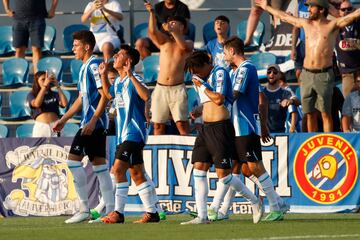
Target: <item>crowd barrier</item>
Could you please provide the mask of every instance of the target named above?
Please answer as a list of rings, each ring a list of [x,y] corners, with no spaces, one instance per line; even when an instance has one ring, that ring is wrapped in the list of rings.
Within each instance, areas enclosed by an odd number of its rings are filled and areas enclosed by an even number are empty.
[[[360,145],[360,138],[358,134],[346,133],[314,134],[306,133],[275,135],[270,143],[263,145],[262,153],[264,165],[272,177],[276,191],[291,207],[291,213],[314,213],[353,212],[358,210],[359,202],[358,160]],[[79,202],[75,190],[72,176],[66,165],[66,161],[72,138],[14,138],[0,139],[0,213],[5,216],[19,215],[24,216],[51,216],[65,214],[72,214],[79,209]],[[150,136],[144,150],[145,167],[149,176],[153,178],[161,205],[165,206],[170,213],[180,213],[186,211],[196,211],[192,173],[191,156],[195,137],[169,136]],[[90,162],[85,158],[83,163],[88,173],[88,186],[91,208],[98,203],[98,183],[92,171]],[[143,208],[132,181],[129,191],[129,198],[125,210],[129,213],[140,213]],[[242,198],[237,195],[231,209],[235,213],[242,214],[251,213],[251,206]],[[215,192],[217,180],[215,172],[212,168],[208,175],[210,190],[208,200],[210,204]],[[109,159],[113,158],[113,154],[115,150],[115,142],[113,137],[108,137],[108,145]],[[263,195],[249,179],[243,179],[248,187],[257,194]],[[264,202],[268,211],[268,203],[265,197]]]

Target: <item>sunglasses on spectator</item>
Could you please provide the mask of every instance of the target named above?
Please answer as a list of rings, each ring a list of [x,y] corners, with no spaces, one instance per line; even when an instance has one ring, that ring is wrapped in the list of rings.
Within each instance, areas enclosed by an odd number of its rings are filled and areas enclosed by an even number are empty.
[[[353,7],[350,7],[346,8],[340,8],[340,10],[344,12],[347,11],[349,12],[353,10]]]
[[[269,70],[268,69],[267,74],[271,74],[272,73],[276,75],[277,73],[278,75],[278,71],[276,70]]]

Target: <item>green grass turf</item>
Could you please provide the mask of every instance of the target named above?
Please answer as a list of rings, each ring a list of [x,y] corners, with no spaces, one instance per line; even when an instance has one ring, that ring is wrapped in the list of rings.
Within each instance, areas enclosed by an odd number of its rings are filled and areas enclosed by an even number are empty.
[[[278,222],[253,224],[250,215],[241,215],[231,216],[230,220],[212,223],[207,225],[178,225],[183,221],[192,219],[187,215],[176,215],[168,216],[166,220],[160,223],[139,225],[131,223],[140,216],[127,216],[125,224],[117,224],[111,225],[83,223],[68,225],[63,222],[68,217],[12,217],[0,219],[0,239],[7,240],[18,240],[23,239],[30,240],[34,239],[38,240],[42,239],[51,240],[70,240],[83,239],[90,240],[94,239],[103,240],[108,240],[115,239],[119,240],[142,239],[179,239],[183,240],[196,239],[241,239],[252,240],[317,239],[360,239],[360,214],[287,214],[284,221]]]

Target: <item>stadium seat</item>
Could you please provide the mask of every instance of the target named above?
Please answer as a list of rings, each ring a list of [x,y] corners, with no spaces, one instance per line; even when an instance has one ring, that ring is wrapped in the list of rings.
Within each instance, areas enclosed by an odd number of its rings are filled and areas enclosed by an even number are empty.
[[[257,53],[251,56],[249,59],[255,66],[258,71],[259,80],[268,78],[267,77],[266,74],[266,70],[269,65],[271,64],[275,64],[277,59],[275,55],[271,53],[265,52],[261,52],[263,53]]]
[[[62,135],[61,136],[67,137],[71,137],[75,136],[76,132],[77,133],[79,129],[79,125],[74,123],[66,123],[62,131]]]
[[[258,50],[258,49],[262,43],[265,31],[265,27],[263,22],[259,21],[259,22],[255,31],[253,35],[252,41],[250,45],[245,47],[245,51],[251,51]],[[245,21],[240,21],[238,25],[237,26],[237,36],[243,40],[244,41],[246,37],[247,21],[248,20],[243,20]]]
[[[3,62],[2,75],[2,83],[0,86],[2,88],[13,88],[23,86],[26,82],[27,84],[29,73],[29,64],[25,59],[21,58],[11,58]]]
[[[149,85],[153,85],[156,84],[157,79],[159,70],[159,56],[157,55],[152,55],[145,58],[144,57],[143,64],[143,70],[144,80],[145,84]]]
[[[60,58],[54,57],[45,57],[47,58],[42,58],[38,63],[38,71],[50,71],[54,73],[58,81],[60,82],[62,81],[63,67],[62,61]]]
[[[65,52],[65,54],[69,54],[72,53],[73,41],[72,34],[77,31],[84,30],[89,30],[89,27],[85,25],[81,24],[73,24],[66,26],[63,31],[63,41]]]
[[[21,138],[32,137],[32,133],[34,125],[35,124],[23,124],[19,126],[16,129],[16,136],[17,138]]]
[[[15,53],[15,50],[12,45],[13,40],[12,31],[12,26],[0,26],[0,56],[7,56],[11,55]]]
[[[301,87],[300,86],[296,89],[295,94],[300,101],[301,101]]]
[[[6,125],[0,124],[0,138],[6,138],[8,135],[9,130],[8,129]]]
[[[14,121],[25,120],[30,118],[31,111],[27,101],[27,96],[29,92],[30,91],[15,91],[17,92],[12,92],[9,98],[9,102],[10,116],[1,116],[1,119],[6,120],[10,120]]]
[[[217,37],[216,33],[214,29],[214,21],[210,21],[204,25],[202,31],[203,29],[203,39],[204,45],[206,45],[208,41],[209,41],[216,38]],[[228,37],[230,36],[231,30],[229,25]]]
[[[52,26],[47,25],[46,27],[44,39],[44,47],[42,48],[42,52],[50,52],[54,51],[55,47],[56,33],[56,29]]]
[[[83,63],[81,60],[76,59],[72,59],[70,63],[70,64],[71,82],[66,81],[62,81],[62,83],[64,86],[73,87],[77,86],[79,78],[79,75],[80,69]]]
[[[148,36],[148,24],[146,21],[145,23],[141,23],[135,26],[134,31],[134,41],[135,41],[140,38],[143,38]]]

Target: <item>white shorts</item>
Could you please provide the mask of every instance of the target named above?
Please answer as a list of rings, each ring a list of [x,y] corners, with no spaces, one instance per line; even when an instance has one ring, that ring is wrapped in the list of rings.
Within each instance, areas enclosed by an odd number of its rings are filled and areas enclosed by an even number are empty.
[[[101,52],[101,50],[104,44],[108,42],[112,43],[114,49],[119,48],[121,43],[120,42],[119,37],[118,39],[117,35],[113,35],[106,32],[102,33],[98,33],[94,34],[96,40],[96,44],[94,50],[94,52]]]
[[[181,84],[173,86],[165,86],[157,84],[154,89],[152,93],[151,100],[151,104],[152,122],[157,123],[165,123],[169,120],[170,112],[174,122],[183,121],[188,121],[188,99],[185,84]]]
[[[55,122],[52,122],[48,124],[43,122],[35,121],[34,128],[33,127],[32,137],[56,137],[58,136],[57,133],[53,132],[52,129]]]

